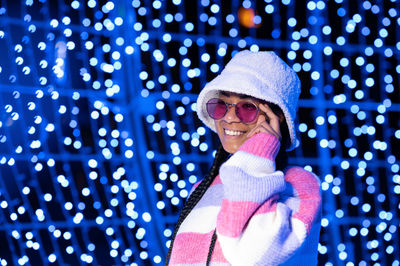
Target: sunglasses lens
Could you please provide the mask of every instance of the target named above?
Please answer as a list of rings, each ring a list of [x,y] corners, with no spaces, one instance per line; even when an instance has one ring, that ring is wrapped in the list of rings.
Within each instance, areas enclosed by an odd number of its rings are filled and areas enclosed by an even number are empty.
[[[258,109],[256,105],[250,102],[242,101],[244,102],[239,102],[236,106],[236,114],[237,116],[242,122],[247,123],[253,122],[257,116],[258,112]]]
[[[226,114],[227,108],[227,107],[224,101],[221,100],[216,98],[213,98],[208,101],[206,105],[207,111],[210,117],[214,119],[221,119]]]

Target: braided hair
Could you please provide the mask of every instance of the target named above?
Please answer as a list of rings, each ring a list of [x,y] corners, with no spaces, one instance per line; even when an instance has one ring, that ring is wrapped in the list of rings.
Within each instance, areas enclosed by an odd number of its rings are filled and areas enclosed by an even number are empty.
[[[192,193],[187,201],[184,206],[181,212],[172,237],[168,253],[166,260],[166,266],[169,262],[174,241],[181,224],[199,201],[203,196],[216,177],[219,173],[219,169],[222,164],[226,161],[229,155],[223,148],[221,144],[217,150],[213,164],[208,174],[207,175]]]

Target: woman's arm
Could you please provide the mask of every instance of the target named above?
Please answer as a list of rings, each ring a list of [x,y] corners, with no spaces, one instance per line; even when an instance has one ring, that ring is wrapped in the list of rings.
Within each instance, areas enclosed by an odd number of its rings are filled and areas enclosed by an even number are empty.
[[[321,199],[319,181],[315,175],[299,167],[290,169],[285,176],[283,172],[275,170],[275,157],[279,149],[279,140],[275,136],[262,132],[255,135],[245,142],[241,147],[220,169],[220,175],[224,188],[224,197],[217,221],[217,231],[218,239],[225,257],[232,265],[252,265],[256,264],[269,265],[275,265],[285,262],[300,247],[308,236],[320,209]],[[279,195],[285,191],[286,186],[291,186],[293,190],[292,197],[284,199]]]

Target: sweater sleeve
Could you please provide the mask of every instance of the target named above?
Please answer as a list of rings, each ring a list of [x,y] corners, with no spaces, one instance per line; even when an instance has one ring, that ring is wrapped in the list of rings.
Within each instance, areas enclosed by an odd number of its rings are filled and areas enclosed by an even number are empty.
[[[247,140],[231,158],[220,167],[220,178],[224,187],[224,198],[217,219],[217,235],[223,254],[232,265],[276,265],[284,262],[291,257],[307,238],[319,212],[321,201],[319,181],[316,176],[300,167],[292,168],[285,174],[275,170],[275,157],[279,149],[280,144],[278,138],[266,133],[260,133]],[[289,187],[292,192],[290,196],[281,196],[287,193]]]

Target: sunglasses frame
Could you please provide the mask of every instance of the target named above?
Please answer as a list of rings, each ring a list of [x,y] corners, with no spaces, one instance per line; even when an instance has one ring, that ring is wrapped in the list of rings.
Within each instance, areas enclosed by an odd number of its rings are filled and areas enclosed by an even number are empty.
[[[230,104],[219,98],[212,98],[206,102],[206,109],[208,114],[211,118],[215,120],[219,120],[223,118],[228,112],[231,107],[235,107],[235,113],[242,123],[249,124],[255,121],[260,111],[260,110],[256,104],[250,101],[244,100],[237,102],[239,103],[234,104]],[[245,122],[240,118],[238,114],[238,110],[236,106],[241,103],[248,103],[256,107],[256,114],[253,120],[249,121],[250,122]],[[209,102],[213,100],[215,100],[223,102],[225,104],[226,108],[224,115],[220,118],[216,119],[217,118],[212,117],[208,109],[208,105],[211,104],[217,104],[217,102],[215,103],[211,103]]]

